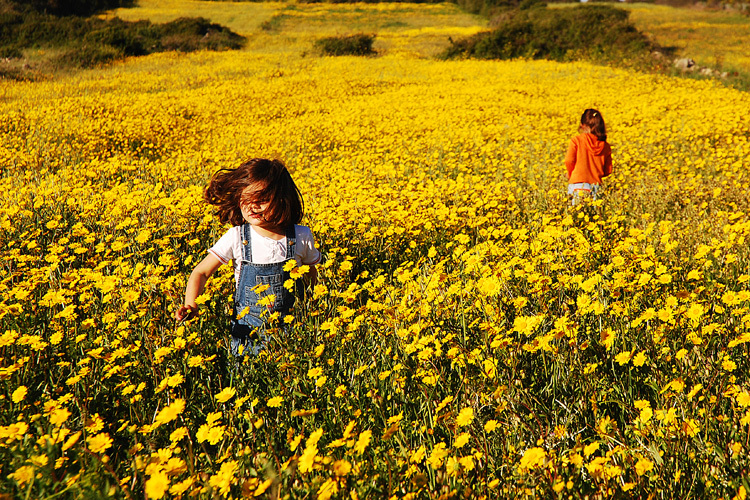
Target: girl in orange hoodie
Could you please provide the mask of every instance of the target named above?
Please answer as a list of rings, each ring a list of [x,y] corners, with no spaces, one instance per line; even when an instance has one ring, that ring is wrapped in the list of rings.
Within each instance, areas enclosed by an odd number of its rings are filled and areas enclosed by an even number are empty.
[[[569,182],[568,189],[568,195],[572,197],[572,201],[574,205],[579,201],[581,194],[588,193],[595,200],[601,185],[601,179],[612,174],[611,147],[606,141],[607,137],[605,124],[600,112],[595,109],[586,109],[582,115],[579,128],[580,134],[571,140],[565,160]]]

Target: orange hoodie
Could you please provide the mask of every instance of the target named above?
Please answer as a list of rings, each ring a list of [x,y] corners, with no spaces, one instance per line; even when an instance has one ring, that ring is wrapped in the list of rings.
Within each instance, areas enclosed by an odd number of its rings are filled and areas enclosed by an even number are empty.
[[[582,133],[572,139],[565,159],[566,168],[570,184],[579,183],[600,184],[602,179],[612,173],[611,149],[609,144],[605,141],[599,141],[596,135],[589,133]]]

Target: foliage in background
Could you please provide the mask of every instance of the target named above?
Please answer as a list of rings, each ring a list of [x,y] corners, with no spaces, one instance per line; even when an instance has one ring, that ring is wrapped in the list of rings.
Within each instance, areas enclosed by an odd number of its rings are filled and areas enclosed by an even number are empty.
[[[123,7],[131,7],[135,4],[135,0],[27,0],[23,1],[15,0],[0,0],[0,11],[9,9],[34,11],[39,13],[48,14],[59,16],[89,16],[102,11]]]
[[[599,60],[621,60],[626,57],[643,57],[651,52],[653,44],[629,22],[627,11],[603,5],[582,6],[564,9],[550,9],[538,4],[531,3],[524,8],[510,12],[492,31],[478,34],[453,42],[451,47],[444,53],[444,58],[471,57],[485,59],[510,59],[514,58],[547,59],[565,61],[581,59]]]
[[[154,24],[148,21],[129,22],[117,18],[106,20],[97,17],[61,16],[36,12],[32,10],[12,8],[0,14],[0,58],[22,58],[27,49],[54,49],[55,55],[50,56],[57,67],[90,67],[115,59],[172,50],[187,52],[204,49],[209,50],[238,49],[244,45],[245,38],[220,25],[203,18],[182,18],[164,24]]]
[[[352,55],[361,56],[373,55],[376,53],[373,49],[373,44],[376,36],[369,34],[360,34],[326,37],[315,41],[314,48],[323,55],[334,56]]]

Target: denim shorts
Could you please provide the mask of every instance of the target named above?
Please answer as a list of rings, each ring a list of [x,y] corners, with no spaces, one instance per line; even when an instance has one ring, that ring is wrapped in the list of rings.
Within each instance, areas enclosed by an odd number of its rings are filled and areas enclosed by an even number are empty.
[[[593,200],[597,200],[597,194],[600,190],[601,186],[597,184],[581,183],[574,183],[568,185],[568,195],[572,197],[571,203],[575,205],[579,202],[583,193],[587,193]]]

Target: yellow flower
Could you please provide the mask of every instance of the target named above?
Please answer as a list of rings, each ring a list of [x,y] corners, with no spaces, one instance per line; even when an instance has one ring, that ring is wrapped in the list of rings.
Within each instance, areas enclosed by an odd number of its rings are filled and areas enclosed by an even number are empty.
[[[169,478],[164,472],[158,471],[153,474],[145,483],[145,490],[146,496],[150,499],[159,499],[163,497],[168,489],[170,484]]]
[[[113,441],[107,433],[100,433],[88,438],[87,442],[89,450],[94,453],[102,453],[111,447]]]
[[[465,471],[470,471],[474,469],[475,465],[474,458],[470,455],[466,456],[459,459],[459,462]]]
[[[274,480],[272,479],[268,479],[264,481],[257,487],[257,488],[253,494],[253,496],[258,497],[264,494],[269,487],[273,484]]]
[[[166,423],[170,422],[174,420],[181,414],[185,407],[185,400],[181,399],[175,399],[173,403],[163,408],[159,412],[154,420],[155,427],[158,427]]]
[[[334,495],[338,492],[338,482],[332,478],[328,478],[319,488],[317,494],[317,500],[328,500]]]
[[[653,410],[649,407],[645,407],[640,411],[639,418],[639,419],[642,424],[646,424],[650,421],[653,416]]]
[[[34,476],[34,466],[30,465],[19,467],[15,472],[8,475],[8,477],[16,481],[17,484],[21,487],[25,486]]]
[[[323,435],[325,431],[321,428],[320,428],[313,432],[312,432],[306,441],[306,446],[309,448],[317,445],[317,444]]]
[[[49,418],[50,423],[55,426],[59,426],[66,422],[70,416],[71,412],[64,408],[57,408],[52,410],[51,414]]]
[[[436,444],[427,460],[428,464],[435,470],[439,469],[442,465],[444,460],[450,453],[446,450],[446,444],[443,442],[441,442]]]
[[[474,410],[470,407],[466,407],[460,411],[456,419],[456,424],[460,427],[464,427],[469,425],[473,422],[474,416]]]
[[[13,403],[19,403],[24,400],[27,394],[27,388],[24,386],[19,386],[12,394],[11,398]]]
[[[182,481],[174,484],[170,487],[169,491],[173,496],[178,497],[184,494],[194,483],[196,479],[190,477]]]
[[[485,432],[490,433],[494,432],[498,425],[498,422],[495,420],[490,420],[488,421],[487,421],[484,427]]]
[[[600,446],[600,442],[594,442],[584,447],[584,455],[587,457],[591,456],[594,453],[598,450]]]
[[[634,357],[632,361],[634,366],[639,367],[644,365],[644,364],[647,360],[645,353],[641,351]]]
[[[174,444],[178,442],[188,435],[188,430],[184,427],[180,427],[176,429],[170,434],[170,442]]]
[[[267,406],[273,408],[280,407],[284,400],[285,399],[281,396],[271,397],[267,402]]]
[[[425,457],[425,450],[426,452],[424,445],[423,445],[413,452],[409,459],[410,463],[420,463]]]
[[[363,454],[365,450],[371,441],[372,433],[370,430],[365,430],[360,434],[356,443],[354,447],[355,451],[359,454]]]
[[[654,469],[654,463],[649,460],[644,458],[640,458],[635,466],[636,472],[639,476],[641,476]]]
[[[702,305],[697,303],[692,303],[684,315],[693,322],[697,322],[703,315],[706,309]]]
[[[541,467],[544,465],[547,455],[544,449],[538,447],[534,447],[526,450],[519,463],[519,469],[526,470]]]
[[[236,389],[232,387],[227,387],[219,393],[215,395],[215,399],[220,403],[224,403],[233,397],[236,393]]]
[[[736,363],[727,357],[722,362],[722,367],[725,371],[730,372],[734,371],[737,367]]]
[[[464,432],[457,436],[454,443],[454,447],[458,449],[464,446],[469,442],[471,437],[469,433]]]
[[[352,468],[351,463],[346,460],[336,460],[333,465],[334,472],[336,476],[343,477],[349,474]]]
[[[206,440],[212,445],[216,445],[223,439],[225,431],[225,426],[214,426],[209,428],[206,436]]]
[[[81,434],[82,436],[82,431],[78,431],[70,436],[65,442],[62,447],[62,452],[66,451],[71,448],[77,443],[80,438]]]
[[[316,446],[306,447],[299,459],[299,468],[300,472],[305,473],[309,472],[312,470],[314,462],[318,452],[318,448]]]
[[[632,355],[632,351],[624,351],[615,356],[615,360],[618,364],[623,365],[628,364],[630,360]]]
[[[221,495],[226,497],[230,491],[231,485],[235,479],[234,477],[239,468],[239,467],[235,461],[227,461],[222,464],[218,473],[215,474],[209,478],[209,485],[218,490]]]

